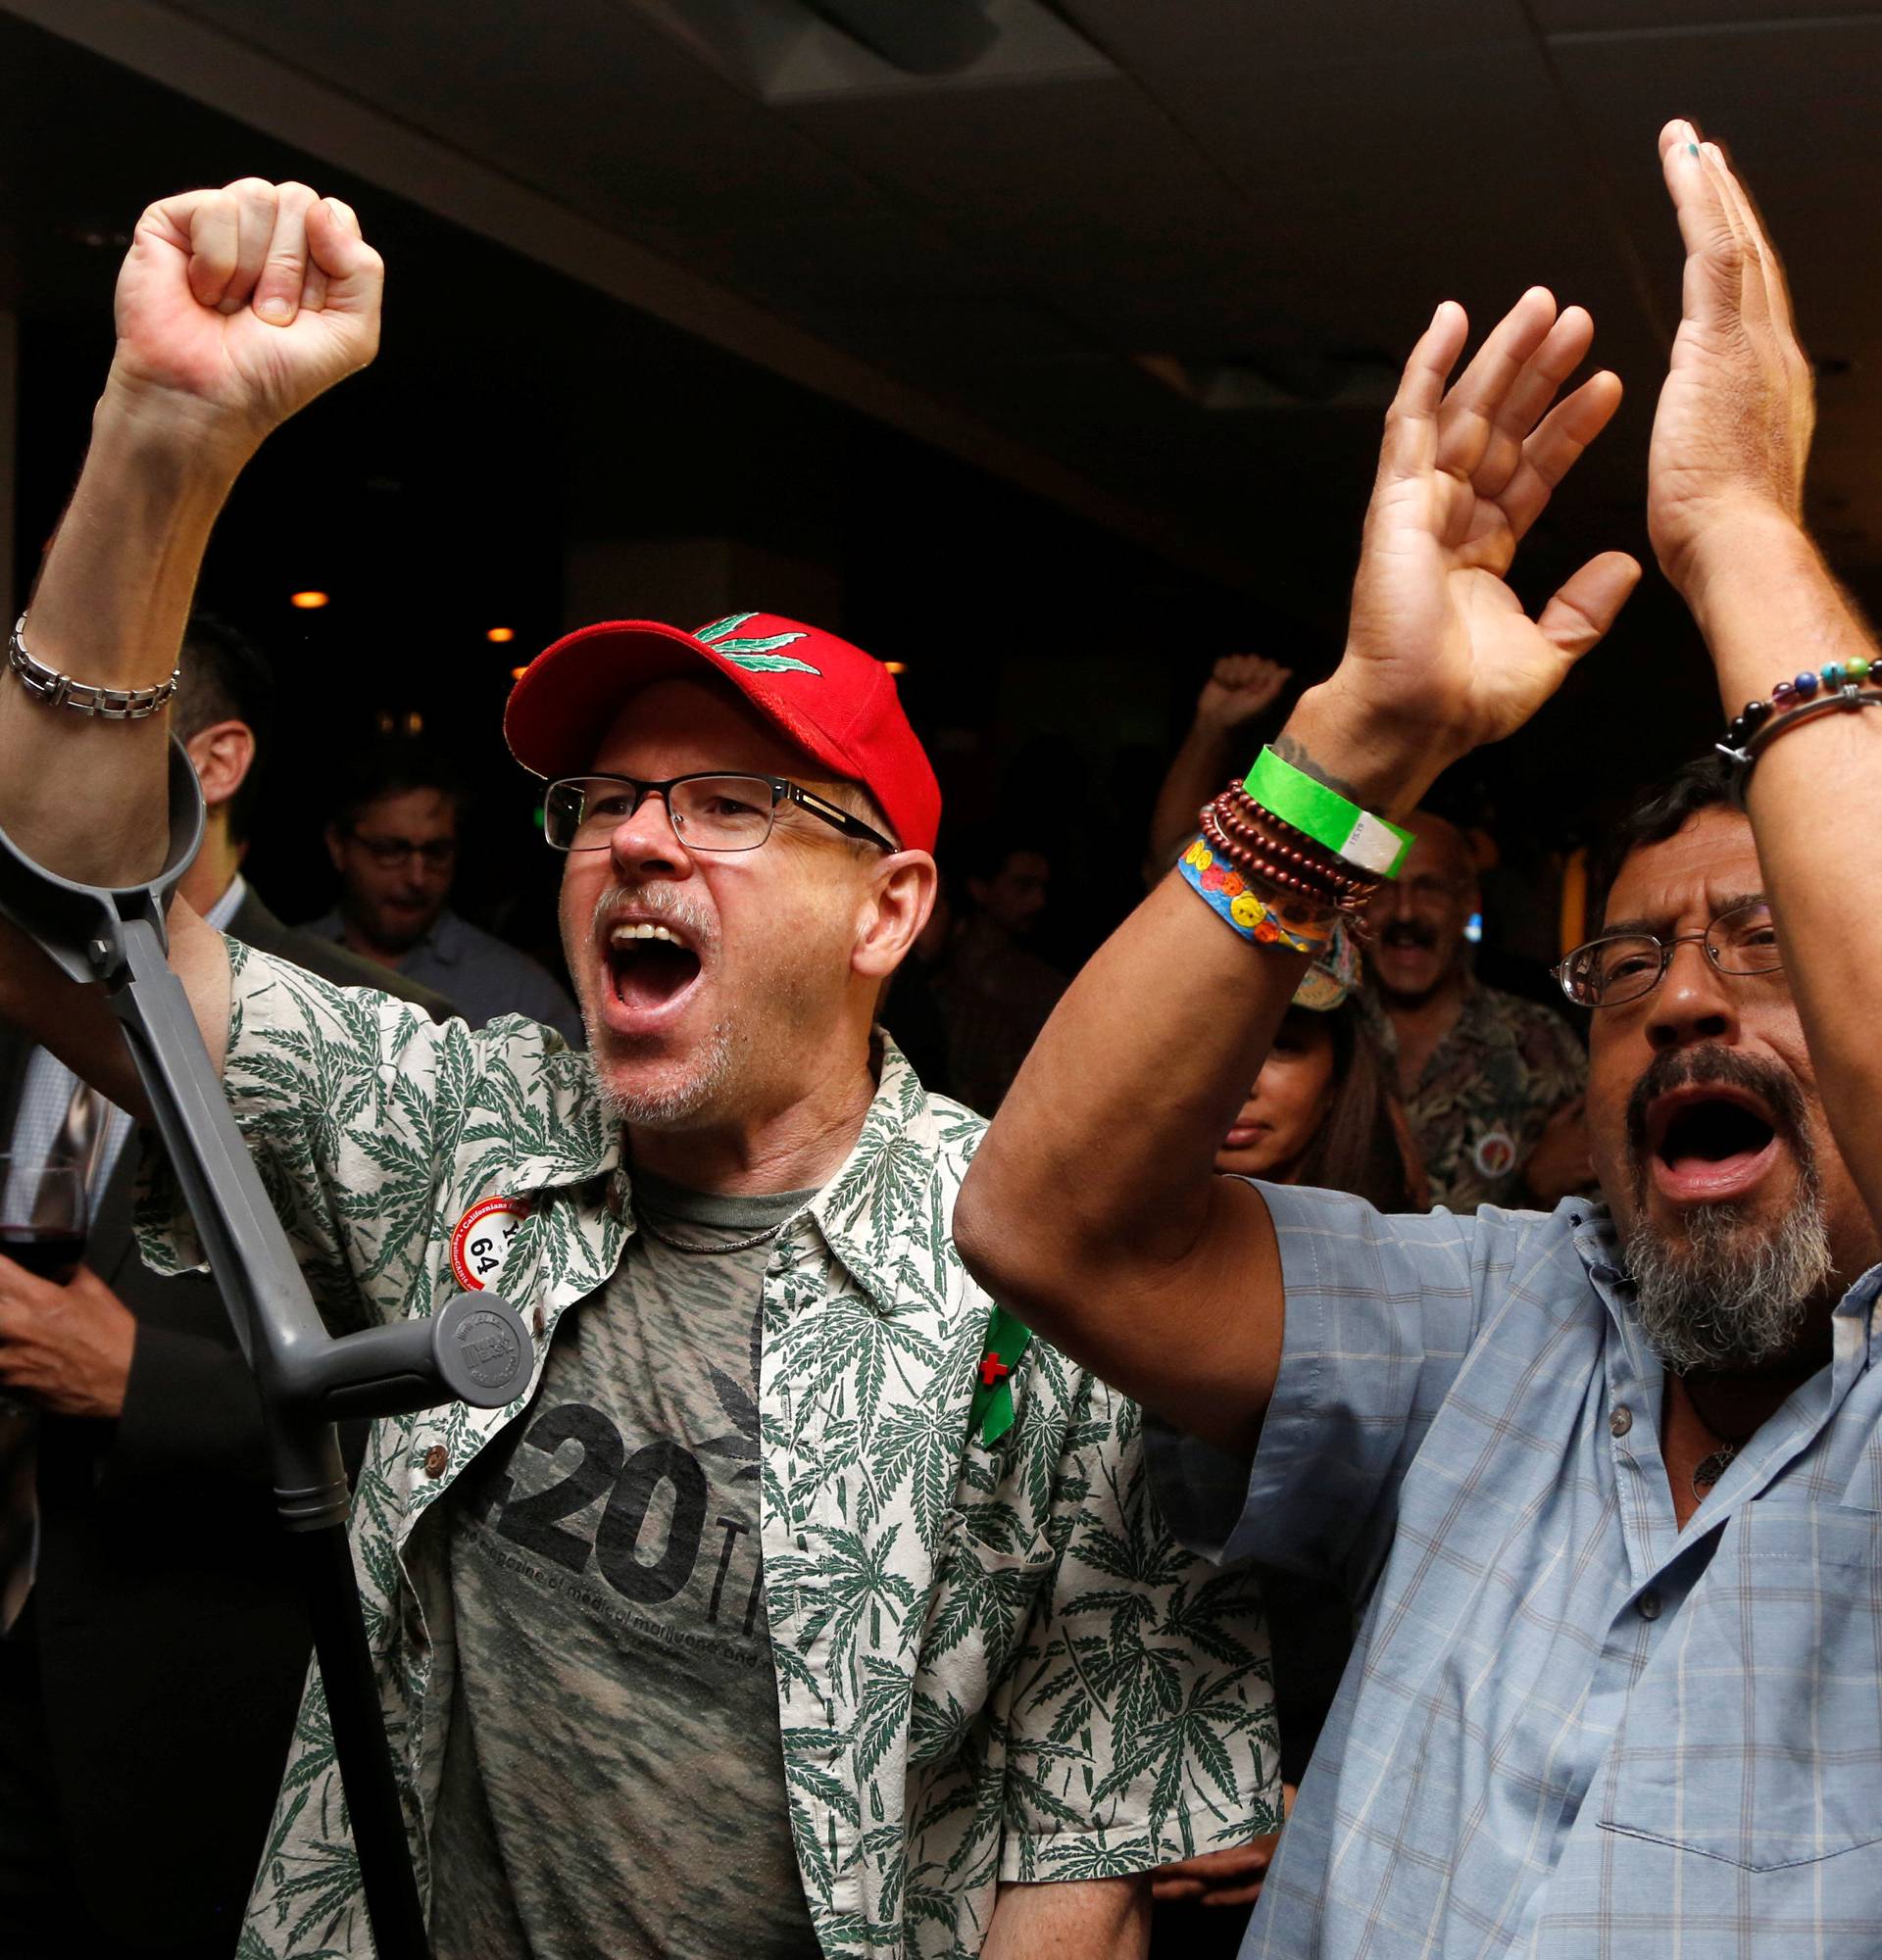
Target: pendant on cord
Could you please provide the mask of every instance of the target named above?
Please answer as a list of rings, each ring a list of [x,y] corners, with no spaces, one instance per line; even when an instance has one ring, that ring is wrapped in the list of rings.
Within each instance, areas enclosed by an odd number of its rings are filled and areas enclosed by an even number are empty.
[[[1723,1444],[1701,1460],[1692,1473],[1690,1481],[1694,1495],[1704,1501],[1738,1452],[1739,1445]]]

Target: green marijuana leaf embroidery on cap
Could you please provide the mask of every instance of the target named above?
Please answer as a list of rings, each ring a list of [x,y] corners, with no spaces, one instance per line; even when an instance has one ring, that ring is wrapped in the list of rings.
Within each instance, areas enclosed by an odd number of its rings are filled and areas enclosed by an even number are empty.
[[[820,669],[798,659],[779,654],[775,650],[807,637],[802,631],[766,636],[732,637],[739,625],[757,615],[748,612],[727,616],[699,629],[694,637],[709,644],[736,664],[749,671],[766,672],[801,671],[820,676]]]

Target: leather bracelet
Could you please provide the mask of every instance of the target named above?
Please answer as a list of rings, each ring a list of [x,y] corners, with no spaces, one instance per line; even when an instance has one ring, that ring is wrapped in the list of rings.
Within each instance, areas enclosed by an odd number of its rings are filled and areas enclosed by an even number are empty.
[[[1845,681],[1829,690],[1772,711],[1768,704],[1754,702],[1729,728],[1726,740],[1714,745],[1717,753],[1748,773],[1763,750],[1778,737],[1803,722],[1831,711],[1856,711],[1867,707],[1882,706],[1882,693],[1854,681]]]
[[[143,719],[161,710],[174,695],[181,670],[176,667],[166,681],[145,688],[118,689],[77,681],[31,657],[22,639],[26,615],[23,613],[12,630],[8,650],[8,665],[31,700],[50,707],[64,707],[93,717],[120,720]]]

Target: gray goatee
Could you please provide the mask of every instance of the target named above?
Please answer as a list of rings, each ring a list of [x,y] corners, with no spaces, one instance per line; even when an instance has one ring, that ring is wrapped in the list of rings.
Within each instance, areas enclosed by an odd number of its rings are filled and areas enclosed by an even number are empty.
[[[1834,1270],[1816,1162],[1800,1094],[1792,1078],[1772,1063],[1714,1044],[1659,1054],[1635,1088],[1627,1113],[1636,1216],[1621,1240],[1643,1331],[1670,1373],[1749,1372],[1778,1359],[1794,1347],[1810,1304]],[[1733,1201],[1694,1205],[1685,1212],[1685,1242],[1671,1243],[1648,1220],[1646,1112],[1652,1101],[1669,1089],[1706,1082],[1731,1083],[1759,1095],[1797,1158],[1800,1178],[1795,1199],[1774,1233],[1758,1234]]]
[[[1774,1235],[1754,1238],[1736,1207],[1728,1203],[1694,1206],[1687,1214],[1689,1241],[1677,1250],[1641,1217],[1624,1237],[1625,1258],[1636,1288],[1635,1308],[1645,1335],[1671,1373],[1748,1372],[1776,1361],[1793,1348],[1802,1330],[1808,1306],[1831,1275],[1832,1257],[1813,1170],[1807,1164],[1797,1200]]]

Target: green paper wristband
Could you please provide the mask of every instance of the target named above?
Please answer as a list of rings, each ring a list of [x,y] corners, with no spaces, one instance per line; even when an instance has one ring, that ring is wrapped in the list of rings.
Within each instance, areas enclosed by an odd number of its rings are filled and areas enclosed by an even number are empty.
[[[1281,759],[1271,748],[1263,748],[1244,781],[1248,794],[1271,813],[1362,871],[1395,880],[1415,838],[1412,833],[1368,812]]]

